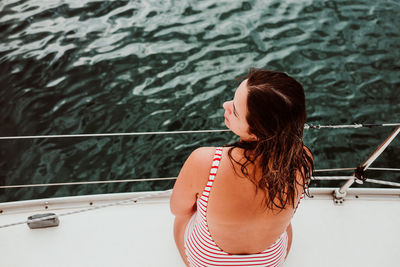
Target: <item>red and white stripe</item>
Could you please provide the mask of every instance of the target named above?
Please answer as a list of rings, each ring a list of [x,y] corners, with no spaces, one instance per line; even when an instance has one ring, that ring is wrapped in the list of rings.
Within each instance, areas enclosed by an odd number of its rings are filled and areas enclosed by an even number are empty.
[[[235,255],[227,253],[221,250],[214,241],[210,234],[208,227],[206,214],[209,194],[213,184],[222,155],[222,148],[218,147],[214,156],[208,182],[201,196],[197,201],[197,212],[193,215],[186,228],[185,237],[185,250],[188,261],[192,267],[219,266],[275,266],[281,266],[285,259],[288,242],[288,238],[286,230],[271,247],[264,251],[256,254],[242,255]]]

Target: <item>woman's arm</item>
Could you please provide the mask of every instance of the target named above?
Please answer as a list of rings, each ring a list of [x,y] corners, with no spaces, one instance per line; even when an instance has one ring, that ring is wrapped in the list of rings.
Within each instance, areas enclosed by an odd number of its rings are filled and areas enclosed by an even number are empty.
[[[196,210],[196,204],[197,196],[204,188],[207,182],[212,161],[213,155],[215,152],[215,148],[211,147],[202,147],[193,151],[184,164],[178,176],[176,183],[175,183],[170,201],[171,212],[176,216],[191,216]]]
[[[196,209],[197,196],[204,188],[207,182],[212,161],[213,153],[215,152],[215,148],[206,148],[199,148],[192,152],[181,169],[174,187],[170,201],[170,206],[171,212],[175,215],[174,226],[174,238],[178,249],[183,260],[188,267],[189,264],[186,258],[184,246],[184,234],[186,226]]]

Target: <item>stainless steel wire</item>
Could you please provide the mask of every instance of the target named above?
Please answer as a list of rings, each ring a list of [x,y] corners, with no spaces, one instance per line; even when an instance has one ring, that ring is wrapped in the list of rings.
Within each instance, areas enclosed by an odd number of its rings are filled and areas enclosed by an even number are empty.
[[[4,136],[0,137],[0,140],[6,140],[29,139],[57,138],[65,138],[88,137],[101,137],[124,136],[129,136],[152,135],[182,134],[207,133],[228,132],[231,130],[225,129],[216,129],[214,130],[198,130],[176,131],[165,131],[143,132],[117,133],[109,133],[87,134],[75,134],[53,135],[38,135],[16,136]],[[387,127],[400,126],[400,123],[386,123],[382,124],[362,124],[340,125],[311,125],[305,124],[304,128],[307,130],[310,129],[333,129],[354,128],[358,128]]]

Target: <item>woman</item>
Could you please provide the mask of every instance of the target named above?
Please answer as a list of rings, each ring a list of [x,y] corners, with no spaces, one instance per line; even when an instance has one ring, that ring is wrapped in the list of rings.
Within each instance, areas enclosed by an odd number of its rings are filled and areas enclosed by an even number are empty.
[[[290,222],[299,202],[307,187],[313,168],[312,153],[303,145],[302,138],[306,116],[304,90],[296,80],[283,73],[273,71],[254,69],[236,90],[233,100],[224,103],[226,126],[234,133],[240,137],[240,141],[224,148],[204,147],[197,149],[189,156],[181,170],[173,190],[170,204],[172,212],[175,216],[174,231],[175,241],[181,255],[187,266],[281,266],[289,252],[292,239],[292,230]]]

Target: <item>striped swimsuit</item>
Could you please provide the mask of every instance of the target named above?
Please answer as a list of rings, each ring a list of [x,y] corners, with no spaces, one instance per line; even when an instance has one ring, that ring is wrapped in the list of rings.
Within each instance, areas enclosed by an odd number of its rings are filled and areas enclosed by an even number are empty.
[[[286,230],[268,249],[256,254],[240,255],[230,254],[221,250],[214,241],[210,234],[207,223],[207,211],[208,197],[214,181],[222,155],[222,148],[218,147],[216,150],[213,160],[208,182],[201,196],[197,201],[197,210],[188,223],[186,229],[184,238],[185,244],[185,252],[190,266],[198,267],[211,266],[281,266],[285,260],[288,243],[288,236]]]

